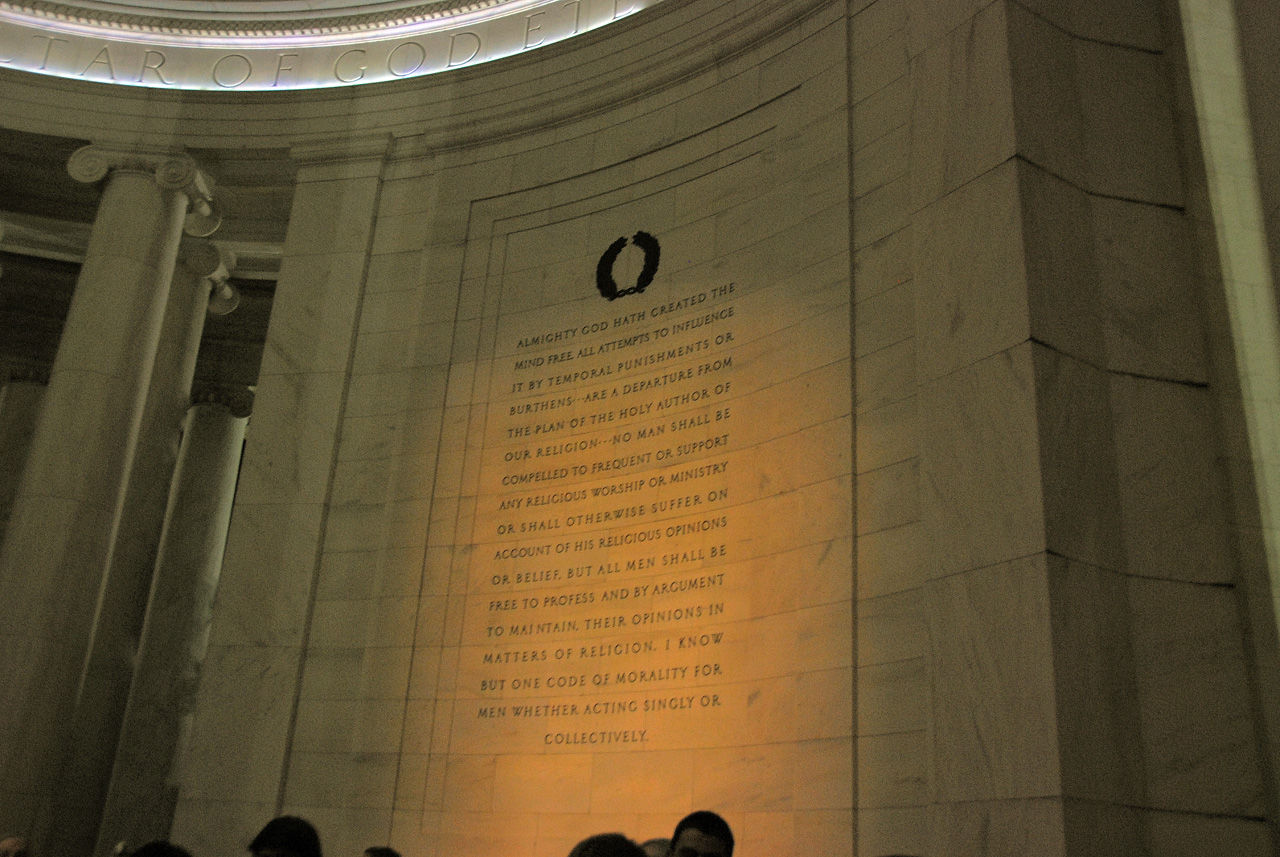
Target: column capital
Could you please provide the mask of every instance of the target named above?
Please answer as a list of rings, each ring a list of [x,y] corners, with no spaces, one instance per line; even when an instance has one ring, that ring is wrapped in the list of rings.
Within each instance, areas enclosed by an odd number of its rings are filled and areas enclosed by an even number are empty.
[[[86,183],[98,182],[114,170],[125,170],[152,173],[161,189],[184,192],[189,202],[189,211],[184,229],[188,234],[205,237],[214,233],[220,224],[221,217],[213,206],[212,186],[190,155],[172,150],[133,149],[101,144],[90,144],[75,151],[68,160],[67,169],[73,179]]]
[[[236,257],[233,251],[208,240],[199,239],[185,241],[181,248],[182,258],[186,266],[209,287],[208,311],[211,315],[220,316],[229,314],[237,308],[240,298],[238,290],[230,283],[231,271],[236,265]]]
[[[254,401],[254,392],[252,388],[244,386],[211,382],[198,382],[192,388],[191,401],[192,405],[215,404],[225,407],[234,417],[250,417]]]

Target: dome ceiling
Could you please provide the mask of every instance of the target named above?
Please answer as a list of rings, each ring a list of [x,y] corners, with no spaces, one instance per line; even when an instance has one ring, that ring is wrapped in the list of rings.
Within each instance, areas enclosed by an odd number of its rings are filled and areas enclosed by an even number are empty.
[[[0,66],[62,77],[155,88],[236,91],[270,91],[347,86],[419,76],[455,69],[533,50],[594,29],[631,14],[657,0],[376,0],[77,0],[0,0]]]

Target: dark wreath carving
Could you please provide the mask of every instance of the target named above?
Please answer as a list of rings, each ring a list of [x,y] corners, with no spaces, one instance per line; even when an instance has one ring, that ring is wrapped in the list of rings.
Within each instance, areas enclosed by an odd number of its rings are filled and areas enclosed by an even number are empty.
[[[631,239],[644,253],[644,263],[635,286],[620,291],[612,275],[612,269],[618,257],[629,241],[626,237],[621,237],[611,244],[601,257],[597,266],[597,286],[602,296],[610,301],[629,295],[643,292],[652,282],[658,269],[660,256],[659,242],[649,233],[639,230]]]

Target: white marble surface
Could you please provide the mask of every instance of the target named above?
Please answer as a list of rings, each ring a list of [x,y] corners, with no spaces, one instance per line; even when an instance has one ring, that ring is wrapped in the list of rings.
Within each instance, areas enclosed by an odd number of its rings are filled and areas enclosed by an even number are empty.
[[[1197,311],[1181,186],[1160,26],[1134,5],[879,0],[854,4],[851,31],[836,7],[705,74],[568,122],[433,152],[429,140],[401,136],[376,205],[364,190],[326,195],[371,247],[361,300],[333,292],[344,264],[311,266],[330,300],[285,290],[297,330],[282,333],[258,459],[247,465],[239,535],[232,533],[241,594],[228,593],[226,645],[279,643],[280,671],[301,684],[290,759],[270,756],[290,809],[316,816],[343,850],[381,829],[407,857],[498,852],[554,857],[600,826],[661,835],[692,805],[723,805],[747,853],[853,853],[853,804],[862,852],[972,855],[1210,853],[1214,832],[1246,855],[1255,847],[1258,767],[1244,717],[1252,692],[1240,622],[1215,584],[1231,583],[1214,458],[1221,428],[1213,421]],[[537,315],[579,324],[600,247],[645,223],[663,240],[663,270],[649,298],[728,279],[737,282],[732,406],[738,411],[726,450],[735,541],[724,626],[740,635],[718,660],[734,677],[711,680],[732,704],[689,729],[673,714],[654,715],[639,726],[656,733],[646,752],[546,752],[509,718],[478,726],[476,704],[533,697],[472,687],[494,673],[475,657],[492,608],[479,595],[504,516],[494,497],[529,499],[537,490],[503,490],[509,425],[494,403],[517,376],[507,319]],[[299,214],[299,257],[340,253],[312,212]],[[292,360],[318,367],[304,381],[285,378]],[[270,775],[232,760],[255,790]],[[279,567],[267,583],[249,573]]]

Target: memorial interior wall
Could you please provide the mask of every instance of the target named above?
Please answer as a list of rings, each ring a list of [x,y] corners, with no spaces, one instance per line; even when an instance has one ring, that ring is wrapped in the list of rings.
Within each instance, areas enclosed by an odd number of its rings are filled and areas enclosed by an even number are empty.
[[[563,854],[588,832],[662,836],[691,808],[722,811],[746,854],[1213,853],[1268,854],[1274,798],[1268,742],[1275,643],[1237,388],[1176,16],[1169,8],[885,0],[845,3],[667,1],[659,9],[537,53],[429,79],[318,93],[140,93],[1,73],[8,128],[78,139],[186,148],[212,167],[261,162],[271,181],[223,188],[251,233],[280,248],[277,283],[200,691],[182,769],[174,774],[174,838],[199,854],[238,853],[266,819],[283,811],[312,818],[333,855],[388,841],[408,857]]]
[[[853,780],[852,459],[847,74],[840,9],[799,16],[784,29],[680,83],[631,94],[619,106],[509,139],[440,149],[413,138],[334,139],[292,150],[300,166],[267,343],[174,836],[203,852],[234,847],[279,806],[315,820],[335,853],[384,839],[411,855],[562,854],[588,833],[617,828],[639,837],[666,835],[689,809],[711,806],[729,818],[746,850],[850,852]]]

